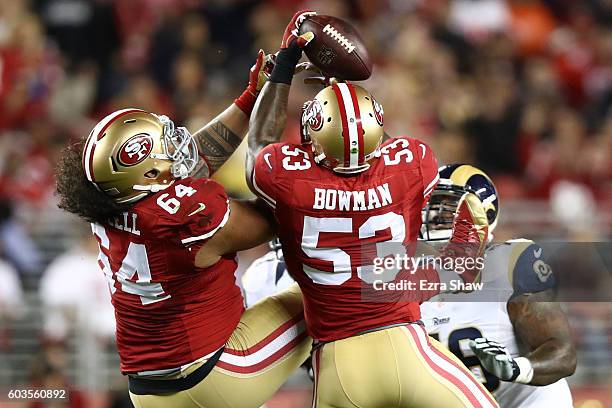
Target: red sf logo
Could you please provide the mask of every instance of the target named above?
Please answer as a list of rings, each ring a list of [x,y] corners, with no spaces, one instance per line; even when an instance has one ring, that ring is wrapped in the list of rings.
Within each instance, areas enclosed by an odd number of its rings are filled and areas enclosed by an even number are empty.
[[[118,159],[121,164],[125,166],[132,166],[140,163],[151,153],[153,146],[153,139],[147,134],[141,133],[130,138],[119,148]]]
[[[323,125],[322,108],[318,100],[313,100],[308,103],[304,108],[302,115],[302,126],[308,125],[312,130],[317,131],[321,129]]]
[[[374,112],[375,117],[377,121],[380,126],[383,126],[383,119],[384,111],[382,105],[379,103],[373,98],[372,97],[372,101]]]

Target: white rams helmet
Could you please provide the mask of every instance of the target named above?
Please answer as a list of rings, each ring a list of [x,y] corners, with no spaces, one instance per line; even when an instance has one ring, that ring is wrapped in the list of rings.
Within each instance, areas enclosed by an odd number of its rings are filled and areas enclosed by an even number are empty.
[[[450,239],[452,234],[452,227],[459,202],[466,193],[473,193],[478,197],[488,221],[489,226],[488,233],[492,233],[496,226],[499,218],[499,198],[495,185],[488,175],[481,170],[473,166],[465,164],[453,164],[438,168],[439,181],[422,213],[421,237],[428,241],[446,241]]]

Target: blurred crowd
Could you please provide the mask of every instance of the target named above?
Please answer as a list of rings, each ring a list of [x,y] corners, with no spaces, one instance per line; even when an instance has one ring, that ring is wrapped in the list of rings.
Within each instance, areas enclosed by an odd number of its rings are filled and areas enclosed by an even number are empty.
[[[362,34],[375,64],[372,78],[365,82],[385,108],[385,128],[390,135],[406,134],[428,141],[437,153],[440,163],[463,162],[477,165],[492,175],[504,199],[544,199],[567,223],[586,222],[589,228],[602,227],[601,238],[610,237],[612,194],[612,0],[261,0],[0,0],[0,283],[0,350],[2,346],[2,320],[21,298],[16,272],[45,276],[35,285],[46,308],[45,338],[62,339],[69,331],[60,310],[68,303],[100,311],[109,300],[99,293],[106,291],[101,272],[94,278],[83,276],[70,288],[64,284],[74,270],[95,270],[95,248],[85,239],[48,266],[28,230],[54,207],[54,167],[61,150],[70,140],[85,137],[98,119],[122,107],[135,107],[168,115],[194,132],[241,94],[258,49],[276,52],[285,25],[296,10],[305,8],[351,20]],[[319,90],[303,83],[295,78],[285,139],[298,141],[299,113],[303,102]],[[239,155],[218,176],[234,196],[248,196]],[[104,336],[112,336],[113,326],[102,317],[89,322]],[[608,217],[601,226],[596,214],[607,211]],[[27,212],[27,222],[17,215]]]
[[[167,114],[194,131],[233,100],[246,82],[247,72],[259,48],[275,53],[286,21],[296,9],[305,7],[352,20],[360,30],[376,63],[373,76],[367,84],[384,104],[388,133],[421,137],[433,145],[441,162],[463,161],[477,164],[497,177],[511,196],[548,197],[560,179],[584,185],[597,202],[612,202],[612,113],[612,1],[608,0],[429,0],[327,0],[323,1],[183,0],[13,0],[0,3],[0,197],[35,206],[52,205],[53,171],[58,152],[72,138],[86,136],[94,121],[117,108],[132,106]],[[304,87],[294,93],[293,116],[286,136],[295,138],[299,107],[317,90]]]

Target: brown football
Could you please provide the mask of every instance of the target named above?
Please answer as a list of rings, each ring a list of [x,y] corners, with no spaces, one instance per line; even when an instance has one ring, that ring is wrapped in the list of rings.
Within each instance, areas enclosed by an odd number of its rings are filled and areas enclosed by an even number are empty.
[[[320,15],[314,15],[307,18],[300,27],[299,34],[312,32],[316,37],[306,46],[304,50],[310,61],[322,71],[325,76],[354,81],[364,80],[370,77],[372,70],[372,64],[367,50],[360,35],[354,27],[346,21],[332,16]]]

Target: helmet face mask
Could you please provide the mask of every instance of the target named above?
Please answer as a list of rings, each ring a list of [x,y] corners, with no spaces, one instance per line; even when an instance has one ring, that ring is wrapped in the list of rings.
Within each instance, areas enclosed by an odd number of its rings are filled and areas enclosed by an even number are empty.
[[[448,241],[452,235],[452,226],[459,202],[465,194],[471,193],[479,197],[488,219],[489,225],[489,233],[492,233],[496,226],[499,215],[499,202],[496,189],[490,178],[479,169],[469,165],[455,164],[439,168],[440,179],[422,213],[421,239],[429,241]]]
[[[436,187],[433,192],[427,204],[422,211],[422,221],[421,234],[423,238],[428,241],[447,241],[451,239],[453,223],[459,201],[467,191],[459,186],[447,185]]]
[[[162,145],[164,150],[165,160],[169,160],[173,163],[170,170],[174,178],[184,178],[188,176],[198,163],[198,149],[195,140],[188,130],[184,127],[175,127],[174,123],[166,115],[155,115],[163,125]],[[151,158],[155,158],[154,153]]]
[[[153,114],[137,109],[124,109],[110,114],[95,126],[85,144],[83,155],[83,166],[88,180],[119,204],[135,202],[149,194],[165,189],[172,184],[175,179],[187,177],[195,167],[199,159],[197,145],[190,133],[183,127],[175,128],[174,124],[167,116]]]
[[[316,163],[337,173],[349,175],[365,171],[370,167],[369,161],[380,156],[379,147],[384,133],[382,120],[383,114],[382,106],[378,103],[368,91],[356,85],[345,83],[337,83],[324,89],[317,94],[313,100],[306,102],[303,106],[301,118],[301,140],[303,145],[312,144],[314,159]]]

